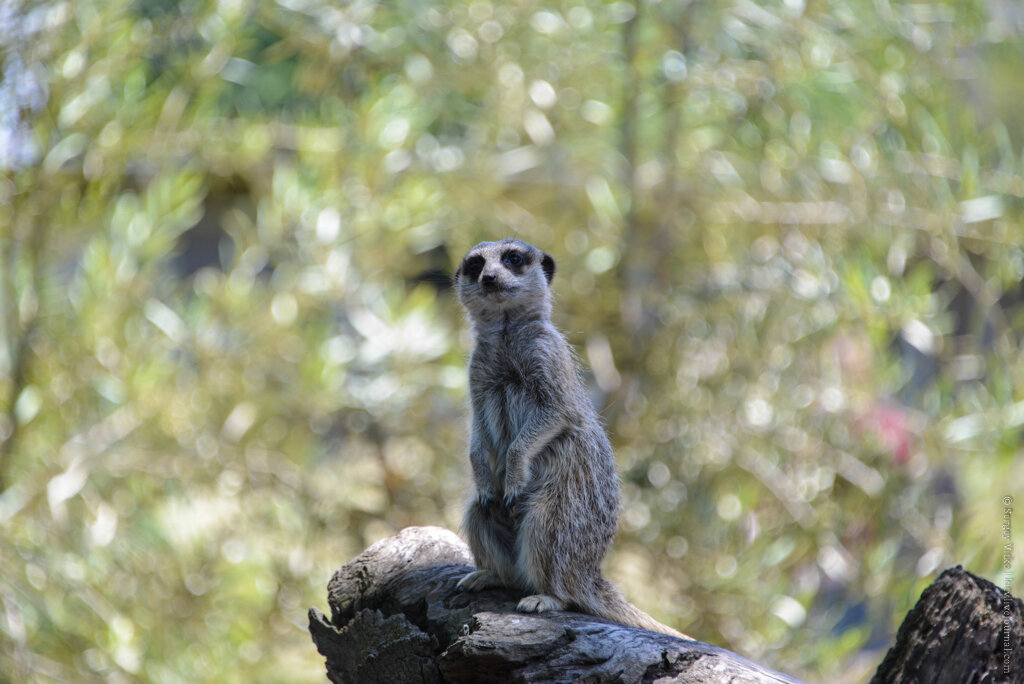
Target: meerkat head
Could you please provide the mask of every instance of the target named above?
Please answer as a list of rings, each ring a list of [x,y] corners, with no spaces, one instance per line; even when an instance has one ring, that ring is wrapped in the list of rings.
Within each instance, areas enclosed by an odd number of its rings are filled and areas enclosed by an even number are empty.
[[[550,284],[555,272],[555,263],[552,257],[533,246],[517,239],[508,238],[497,242],[482,242],[469,250],[455,273],[454,280],[460,302],[474,320],[482,321],[497,313],[538,313],[546,317],[550,315]]]

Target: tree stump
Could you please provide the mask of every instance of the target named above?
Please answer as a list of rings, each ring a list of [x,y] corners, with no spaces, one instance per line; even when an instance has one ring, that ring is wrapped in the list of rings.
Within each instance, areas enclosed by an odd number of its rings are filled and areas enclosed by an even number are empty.
[[[913,684],[1024,683],[1024,627],[1021,622],[1024,606],[1021,600],[1000,589],[995,585],[956,566],[944,571],[934,583],[925,589],[915,607],[908,613],[899,629],[896,641],[871,680],[871,684]]]
[[[378,542],[338,570],[327,586],[331,620],[315,608],[309,610],[309,628],[319,652],[326,658],[328,679],[338,684],[362,684],[530,682],[615,682],[702,683],[799,684],[797,680],[763,667],[729,651],[703,643],[624,626],[592,616],[562,611],[526,615],[515,611],[519,595],[509,590],[490,590],[473,594],[457,591],[454,584],[473,567],[469,548],[454,533],[437,527],[413,527]]]

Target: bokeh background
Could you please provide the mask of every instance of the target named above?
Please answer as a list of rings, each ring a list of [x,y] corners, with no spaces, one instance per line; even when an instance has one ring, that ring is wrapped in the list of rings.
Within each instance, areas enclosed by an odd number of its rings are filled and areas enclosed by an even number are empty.
[[[448,281],[463,252],[480,240],[518,235],[557,258],[555,318],[588,366],[587,379],[616,447],[624,488],[623,522],[606,567],[635,603],[679,629],[810,681],[864,682],[890,645],[899,621],[941,569],[956,563],[1003,586],[1003,496],[1024,497],[1021,433],[1024,428],[1024,201],[1024,10],[1013,0],[907,3],[890,0],[515,2],[151,0],[0,1],[0,681],[322,682],[323,665],[306,632],[306,609],[326,606],[325,585],[333,570],[371,543],[408,525],[457,526],[468,489],[465,361],[472,343]],[[1017,553],[1011,589],[1022,590],[1023,566]]]

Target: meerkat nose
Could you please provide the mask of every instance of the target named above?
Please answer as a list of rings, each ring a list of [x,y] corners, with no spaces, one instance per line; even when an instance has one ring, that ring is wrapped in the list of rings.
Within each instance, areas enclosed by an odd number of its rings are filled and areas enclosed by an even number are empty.
[[[492,274],[484,274],[481,278],[481,283],[486,286],[487,285],[494,285],[496,281],[496,276]]]

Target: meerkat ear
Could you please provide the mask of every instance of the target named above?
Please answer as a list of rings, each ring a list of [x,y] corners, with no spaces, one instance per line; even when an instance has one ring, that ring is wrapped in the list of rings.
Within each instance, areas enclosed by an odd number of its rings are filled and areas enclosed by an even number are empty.
[[[542,253],[541,266],[549,285],[552,280],[555,273],[556,267],[554,259],[549,255],[545,253]]]

